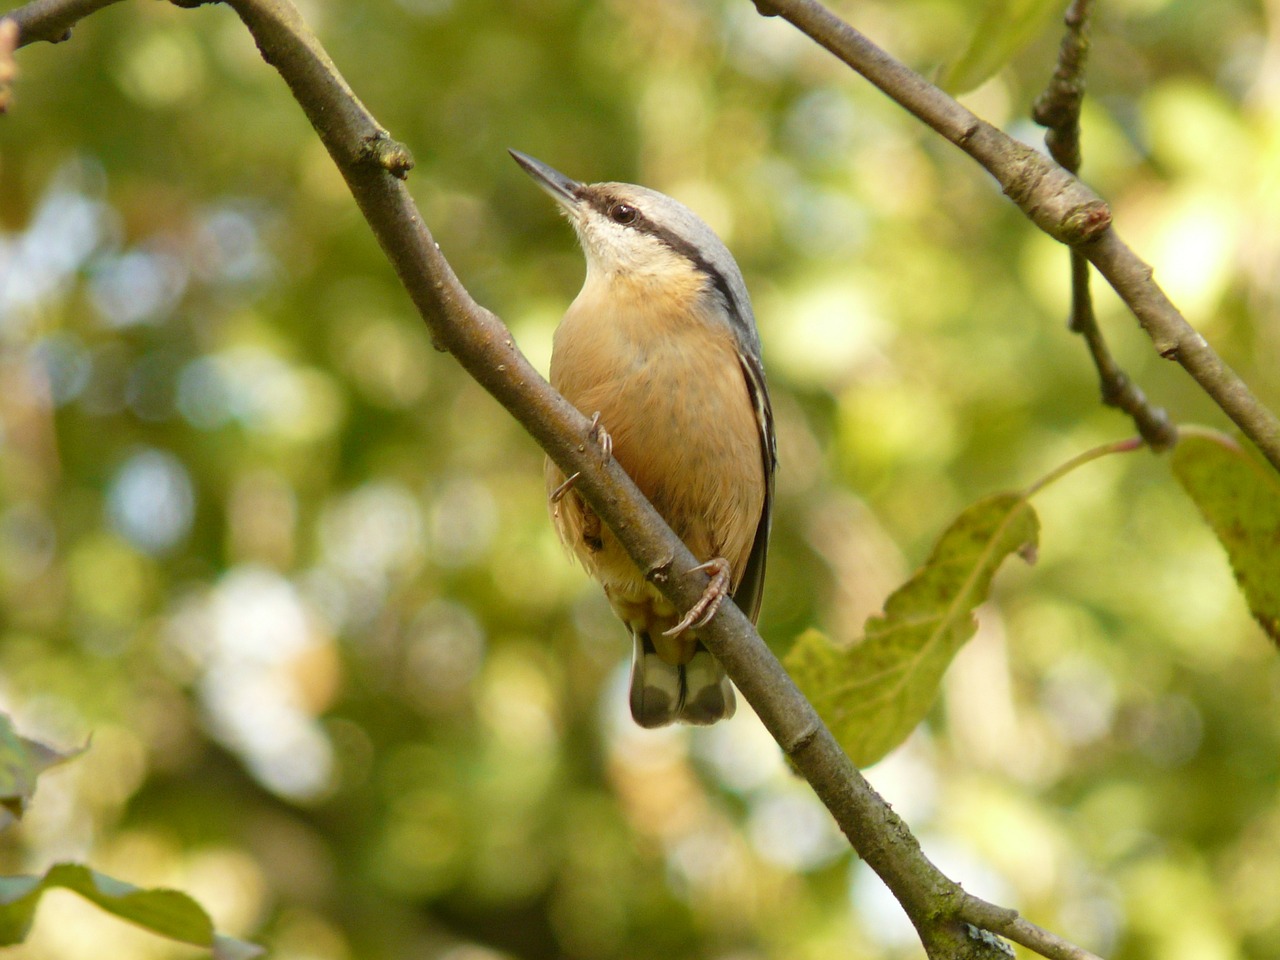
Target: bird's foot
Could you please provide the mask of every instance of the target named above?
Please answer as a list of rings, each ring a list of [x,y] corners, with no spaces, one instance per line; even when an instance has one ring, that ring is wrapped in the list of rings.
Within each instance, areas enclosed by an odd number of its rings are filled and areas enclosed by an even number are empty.
[[[602,466],[611,461],[613,443],[612,438],[600,423],[601,413],[597,411],[593,414],[588,434],[588,438],[600,447],[602,459]],[[569,476],[549,494],[549,502],[553,505],[558,504],[573,488],[581,475],[581,470]]]
[[[601,415],[600,411],[596,411],[592,417],[588,437],[599,445],[602,457],[602,465],[607,464],[612,459],[613,442],[612,438],[600,423]]]
[[[690,572],[705,571],[710,574],[710,582],[700,598],[686,613],[680,622],[670,629],[664,632],[664,636],[676,636],[691,628],[699,628],[706,625],[716,613],[724,598],[728,594],[730,583],[730,565],[724,558],[715,557],[693,568]]]

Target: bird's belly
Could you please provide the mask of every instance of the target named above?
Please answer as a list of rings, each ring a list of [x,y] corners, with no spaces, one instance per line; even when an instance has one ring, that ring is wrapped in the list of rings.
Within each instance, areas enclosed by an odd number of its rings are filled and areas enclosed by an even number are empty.
[[[730,562],[732,587],[736,587],[748,559],[763,506],[765,486],[759,428],[730,334],[701,326],[653,339],[639,348],[618,343],[611,331],[594,331],[598,336],[575,343],[557,339],[551,382],[587,417],[599,411],[601,424],[612,436],[614,456],[699,561],[721,556]],[[632,563],[610,532],[596,521],[579,498],[570,495],[558,504],[557,521],[562,537],[604,585],[615,605],[656,604],[655,613],[664,618],[674,614]],[[548,465],[548,485],[553,487],[563,479],[558,469]],[[608,362],[592,362],[593,346],[608,356]]]

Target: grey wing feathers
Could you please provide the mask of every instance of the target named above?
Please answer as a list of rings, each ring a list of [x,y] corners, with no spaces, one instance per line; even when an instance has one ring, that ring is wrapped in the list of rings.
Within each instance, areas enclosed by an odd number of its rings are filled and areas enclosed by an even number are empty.
[[[733,596],[734,601],[753,623],[757,620],[761,604],[771,523],[776,463],[776,442],[773,415],[761,364],[755,356],[740,352],[739,357],[748,389],[756,414],[766,486],[763,506],[750,555],[739,585]]]

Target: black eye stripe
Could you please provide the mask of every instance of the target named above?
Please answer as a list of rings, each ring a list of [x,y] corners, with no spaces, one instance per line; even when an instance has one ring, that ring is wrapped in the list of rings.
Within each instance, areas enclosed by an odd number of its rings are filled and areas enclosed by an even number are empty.
[[[612,210],[619,206],[625,206],[635,211],[635,217],[626,225],[639,232],[652,236],[674,252],[686,258],[706,277],[712,288],[716,290],[728,309],[739,323],[743,323],[744,312],[723,274],[705,259],[694,244],[667,228],[652,222],[633,204],[615,195],[596,192],[590,184],[580,189],[577,195],[606,217],[613,219]]]

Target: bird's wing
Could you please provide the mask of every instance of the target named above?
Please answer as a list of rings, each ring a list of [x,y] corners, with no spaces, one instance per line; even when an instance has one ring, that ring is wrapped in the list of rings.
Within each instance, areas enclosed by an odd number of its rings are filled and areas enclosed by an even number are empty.
[[[765,494],[761,513],[751,551],[743,575],[733,596],[734,601],[753,623],[757,620],[761,604],[771,523],[776,463],[776,441],[773,415],[762,365],[757,356],[739,351],[739,357],[749,394],[755,409],[765,481]]]

